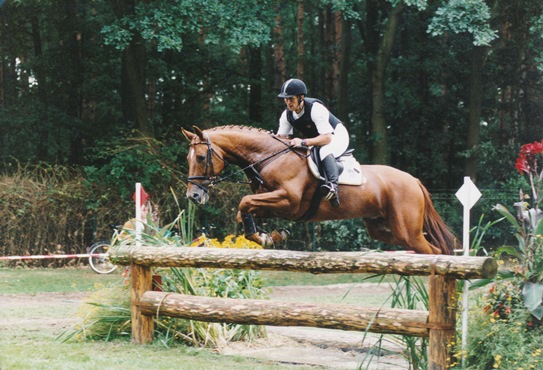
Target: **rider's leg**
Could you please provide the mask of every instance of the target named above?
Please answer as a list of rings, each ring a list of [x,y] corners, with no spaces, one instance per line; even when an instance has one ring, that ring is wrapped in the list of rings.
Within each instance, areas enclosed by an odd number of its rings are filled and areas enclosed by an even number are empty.
[[[337,164],[335,159],[347,150],[349,143],[349,136],[347,131],[343,124],[337,124],[334,134],[330,143],[321,147],[319,151],[322,165],[325,175],[327,181],[322,190],[326,198],[331,201],[332,206],[337,207],[339,206],[338,188],[338,171]]]
[[[338,193],[338,170],[336,161],[333,155],[330,154],[321,160],[326,181],[321,187],[324,197],[328,200],[336,200],[332,203],[335,207],[339,206]]]

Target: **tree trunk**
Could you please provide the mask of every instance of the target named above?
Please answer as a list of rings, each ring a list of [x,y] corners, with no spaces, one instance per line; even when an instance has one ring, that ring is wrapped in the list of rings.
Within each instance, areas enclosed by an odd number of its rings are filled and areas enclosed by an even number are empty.
[[[390,10],[383,32],[379,40],[377,53],[375,56],[375,65],[370,71],[371,76],[372,98],[372,113],[371,117],[372,139],[371,162],[377,164],[388,164],[388,133],[386,125],[385,112],[385,103],[386,105],[385,93],[386,71],[390,57],[403,6],[399,5]]]
[[[84,73],[82,57],[82,34],[81,30],[82,18],[76,11],[77,6],[75,0],[64,1],[64,20],[61,27],[66,48],[66,66],[65,83],[67,87],[66,93],[67,111],[70,116],[79,120],[83,118],[82,114],[83,110],[83,100],[82,95],[84,79]],[[82,133],[78,126],[74,126],[70,140],[70,163],[77,164],[82,164],[84,155],[84,149]]]
[[[263,116],[262,91],[262,66],[261,47],[257,47],[249,46],[248,49],[249,71],[250,83],[249,106],[249,120],[255,123],[262,124],[264,119]]]
[[[5,106],[5,99],[4,101],[5,93],[5,81],[4,74],[5,62],[5,58],[3,57],[1,58],[0,59],[0,108],[4,108]],[[3,41],[2,28],[0,28],[0,55],[2,56],[4,55],[3,50]]]
[[[473,51],[472,68],[470,78],[469,108],[468,117],[468,125],[466,145],[469,154],[465,161],[464,172],[465,176],[469,176],[476,183],[477,176],[478,148],[480,141],[480,129],[482,102],[484,93],[483,86],[482,75],[488,49],[487,47],[479,46],[474,46]]]
[[[298,15],[297,24],[298,28],[297,33],[297,61],[298,59],[297,66],[297,78],[304,80],[304,18],[305,20],[304,13],[304,0],[298,0]]]
[[[339,89],[339,50],[341,43],[341,29],[342,27],[340,13],[332,11],[331,4],[325,8],[323,17],[324,23],[324,49],[326,52],[325,58],[327,67],[324,72],[325,77],[324,86],[324,99],[328,106],[333,109],[335,107]]]
[[[43,54],[42,49],[42,44],[39,20],[37,15],[33,15],[31,18],[31,27],[34,52],[37,62],[35,69],[36,73],[36,79],[38,90],[38,97],[43,106],[40,113],[39,122],[37,122],[36,130],[38,131],[41,139],[38,144],[37,153],[39,160],[45,161],[49,160],[48,155],[50,126],[48,117],[47,100],[47,83],[43,69],[43,62],[42,58]]]
[[[276,20],[275,25],[273,32],[273,39],[274,47],[273,51],[274,57],[274,64],[275,68],[274,73],[274,90],[279,92],[281,87],[283,83],[286,79],[286,73],[285,54],[283,40],[283,35],[281,18],[279,12],[278,13],[275,19]],[[278,8],[280,5],[280,1],[278,0]]]
[[[337,106],[338,118],[342,120],[346,124],[348,123],[349,111],[349,96],[348,77],[350,69],[351,35],[350,26],[350,22],[339,18],[339,21],[343,22],[341,29],[341,41],[339,57],[339,70],[338,83]]]
[[[122,52],[121,63],[121,97],[123,113],[126,121],[132,123],[134,128],[140,131],[145,136],[153,136],[153,131],[151,123],[148,117],[147,107],[145,98],[146,76],[146,66],[147,58],[144,41],[140,34],[134,31],[133,36],[127,48]],[[116,16],[120,19],[135,13],[136,0],[109,0]]]
[[[122,75],[121,84],[123,113],[127,121],[133,123],[134,127],[144,135],[153,137],[153,131],[148,116],[147,107],[145,97],[145,81],[146,59],[146,54],[144,42],[142,38],[139,34],[135,34],[128,47],[123,51],[121,60],[122,66]]]

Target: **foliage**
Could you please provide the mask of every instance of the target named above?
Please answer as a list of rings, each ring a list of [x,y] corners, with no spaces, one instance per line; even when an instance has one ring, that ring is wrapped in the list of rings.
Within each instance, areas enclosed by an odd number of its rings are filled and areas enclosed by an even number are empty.
[[[491,41],[497,38],[497,32],[490,29],[488,22],[490,15],[490,8],[483,0],[452,0],[437,10],[436,14],[428,28],[428,32],[435,36],[442,35],[447,30],[457,33],[467,32],[474,35],[474,45],[489,45]]]
[[[114,46],[118,49],[125,49],[136,34],[141,34],[144,40],[155,45],[159,52],[170,49],[180,52],[183,48],[183,37],[187,34],[192,34],[206,30],[204,43],[216,43],[225,42],[237,50],[246,45],[263,43],[269,40],[271,21],[273,17],[266,2],[238,1],[229,4],[218,1],[191,0],[180,2],[169,1],[153,2],[136,2],[136,8],[133,14],[126,15],[110,25],[105,25],[102,30],[106,43]]]
[[[542,213],[539,207],[540,203],[539,194],[543,185],[543,171],[540,167],[540,163],[543,158],[543,141],[530,144],[526,144],[522,146],[515,166],[520,173],[528,176],[530,184],[532,197],[532,208],[525,202],[522,190],[520,191],[521,199],[516,205],[517,217],[513,216],[503,205],[498,204],[495,208],[500,213],[510,222],[514,229],[518,243],[516,247],[502,247],[497,251],[515,257],[519,264],[515,272],[515,276],[521,284],[524,302],[529,311],[540,321],[543,317],[543,220]]]
[[[152,138],[139,136],[136,131],[122,137],[98,143],[89,155],[94,163],[99,163],[99,166],[87,166],[85,169],[89,183],[103,184],[112,189],[118,190],[123,198],[129,199],[133,191],[135,182],[140,182],[146,189],[151,189],[155,192],[168,193],[168,189],[172,186],[177,187],[180,182],[178,164],[186,150],[177,143],[168,143],[159,141]]]
[[[541,349],[541,337],[543,333],[543,326],[534,324],[534,317],[525,309],[518,282],[508,281],[498,281],[488,292],[477,297],[477,303],[470,308],[468,339],[469,344],[466,348],[465,359],[466,367],[461,367],[460,363],[453,365],[452,369],[515,369],[539,369],[543,360],[543,353]],[[455,357],[460,359],[462,354],[458,352]]]
[[[499,271],[499,277],[480,298],[479,305],[471,309],[471,318],[466,357],[468,368],[486,369],[499,368],[507,369],[530,368],[538,368],[543,358],[540,346],[540,340],[543,328],[542,322],[543,314],[543,220],[540,215],[538,199],[541,179],[538,163],[543,155],[543,143],[537,143],[522,146],[515,166],[520,173],[529,175],[534,208],[528,208],[521,189],[521,202],[515,204],[517,215],[513,215],[505,206],[498,204],[494,207],[511,225],[517,239],[517,245],[500,247],[495,253],[501,257],[506,256],[505,261],[509,269]],[[458,353],[458,358],[462,357],[462,353]],[[479,287],[483,284],[475,284]]]
[[[160,274],[162,283],[159,287],[162,291],[202,296],[229,298],[244,298],[263,299],[267,297],[259,272],[250,270],[187,268],[158,269],[154,274]],[[131,332],[130,319],[130,298],[127,288],[130,271],[128,267],[124,272],[125,284],[118,283],[106,289],[99,290],[87,301],[80,314],[80,321],[71,332],[67,332],[62,335],[62,340],[78,339],[83,340],[109,340],[116,338],[129,336]],[[196,346],[206,346],[219,347],[232,340],[241,340],[254,338],[265,335],[264,327],[218,323],[210,323],[166,317],[155,317],[155,336],[162,345],[169,346],[179,341]],[[148,219],[140,241],[147,246],[187,246],[180,235],[172,233],[173,227],[177,225],[177,221],[190,224],[193,217],[192,213],[184,216],[184,210],[177,220],[162,229]],[[203,244],[209,247],[232,248],[262,248],[241,238],[230,236],[221,244],[215,239],[208,239],[203,235],[193,241],[190,246],[197,247]],[[126,230],[116,239],[120,248],[133,246],[137,239],[135,230]],[[181,230],[188,230],[185,226]]]

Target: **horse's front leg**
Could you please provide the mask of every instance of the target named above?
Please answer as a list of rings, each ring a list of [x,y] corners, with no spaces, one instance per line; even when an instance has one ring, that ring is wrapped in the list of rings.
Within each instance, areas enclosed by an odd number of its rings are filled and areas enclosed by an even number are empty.
[[[259,244],[265,247],[271,246],[285,240],[288,234],[285,230],[275,230],[270,234],[258,232],[254,220],[253,216],[260,218],[275,216],[279,214],[286,218],[291,214],[298,212],[300,199],[296,198],[291,198],[285,190],[276,190],[278,191],[245,196],[240,203],[237,217],[237,221],[243,225],[244,233],[246,238]]]

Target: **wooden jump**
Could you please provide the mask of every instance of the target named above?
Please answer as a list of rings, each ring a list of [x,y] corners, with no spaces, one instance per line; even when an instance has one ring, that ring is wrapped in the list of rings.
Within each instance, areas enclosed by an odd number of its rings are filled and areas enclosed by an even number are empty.
[[[497,263],[492,257],[476,257],[370,252],[303,252],[279,250],[254,250],[186,247],[142,247],[136,248],[116,248],[111,250],[113,261],[118,264],[131,266],[132,336],[134,343],[150,343],[153,339],[153,316],[161,315],[201,321],[280,326],[305,326],[425,337],[429,337],[428,350],[428,368],[434,370],[447,370],[450,359],[450,343],[454,341],[456,322],[456,288],[458,279],[473,279],[494,277],[497,271]],[[429,311],[384,308],[372,308],[341,304],[287,303],[262,300],[200,297],[173,293],[152,291],[151,266],[165,267],[224,268],[289,271],[319,273],[357,273],[394,274],[410,276],[428,276],[429,292]]]

